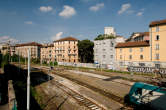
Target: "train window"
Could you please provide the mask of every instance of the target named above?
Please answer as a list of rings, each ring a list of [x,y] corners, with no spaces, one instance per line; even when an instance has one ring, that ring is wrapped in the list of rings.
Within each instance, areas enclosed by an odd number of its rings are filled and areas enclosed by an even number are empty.
[[[142,88],[137,88],[137,90],[135,92],[136,95],[142,95]]]

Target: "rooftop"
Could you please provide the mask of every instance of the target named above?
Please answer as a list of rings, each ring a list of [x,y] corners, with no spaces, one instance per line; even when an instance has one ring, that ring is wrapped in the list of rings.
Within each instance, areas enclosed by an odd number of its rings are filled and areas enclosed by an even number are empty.
[[[42,45],[42,48],[53,47],[54,47],[54,44],[46,44]]]
[[[152,21],[149,26],[150,27],[157,26],[158,25],[162,25],[166,24],[166,19],[162,20],[156,21]]]
[[[27,46],[42,46],[42,45],[36,42],[28,42],[30,43],[17,44],[16,43],[16,47]]]
[[[77,41],[79,40],[73,37],[64,37],[66,38],[62,38],[58,40],[57,40],[53,42],[65,41]]]
[[[138,41],[136,42],[128,42],[122,43],[118,43],[115,48],[121,48],[134,47],[139,47],[146,46],[150,46],[148,41]]]

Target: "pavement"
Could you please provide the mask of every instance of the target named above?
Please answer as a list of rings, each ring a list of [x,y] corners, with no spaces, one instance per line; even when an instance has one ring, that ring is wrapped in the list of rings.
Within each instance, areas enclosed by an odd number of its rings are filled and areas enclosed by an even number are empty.
[[[92,77],[99,78],[105,80],[112,78],[112,77],[101,75],[87,72],[83,72],[74,70],[67,70],[70,72],[78,74],[86,75]],[[120,83],[125,84],[130,86],[134,85],[134,82],[121,79],[115,79],[117,78],[111,80],[118,83]]]

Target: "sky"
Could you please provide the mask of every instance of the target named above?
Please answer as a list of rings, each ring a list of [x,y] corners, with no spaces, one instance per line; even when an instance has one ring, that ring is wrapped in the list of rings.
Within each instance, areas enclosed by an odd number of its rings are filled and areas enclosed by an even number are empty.
[[[134,32],[141,32],[148,31],[148,27],[150,22],[152,21],[166,19],[166,0],[0,0],[0,42],[4,42],[8,40],[14,43],[16,42],[19,43],[29,42],[33,41],[41,43],[46,43],[51,42],[58,39],[70,36],[74,37],[80,40],[88,39],[92,40],[100,34],[104,34],[104,27],[111,26],[115,28],[117,34],[123,36],[127,38]]]

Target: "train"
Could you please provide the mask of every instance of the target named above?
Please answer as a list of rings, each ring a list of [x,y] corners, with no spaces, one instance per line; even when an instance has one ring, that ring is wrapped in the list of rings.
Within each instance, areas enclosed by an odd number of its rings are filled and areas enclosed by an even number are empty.
[[[134,104],[139,106],[140,105],[145,105],[149,107],[154,109],[155,110],[166,110],[166,88],[164,87],[156,86],[149,84],[141,82],[136,82],[131,88],[129,93],[128,96],[129,99],[128,99],[131,103],[135,103]]]

